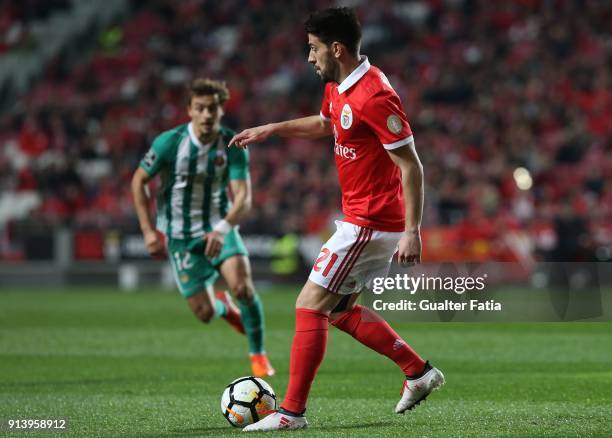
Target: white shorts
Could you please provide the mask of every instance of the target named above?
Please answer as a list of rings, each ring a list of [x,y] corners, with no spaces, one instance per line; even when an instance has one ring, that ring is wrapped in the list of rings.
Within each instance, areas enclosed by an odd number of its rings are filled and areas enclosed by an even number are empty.
[[[392,259],[396,251],[402,232],[390,232],[378,231],[368,228],[341,221],[336,221],[337,230],[323,246],[309,276],[310,280],[334,293],[344,295],[362,292],[364,288],[371,288],[373,279],[377,277],[387,277]]]

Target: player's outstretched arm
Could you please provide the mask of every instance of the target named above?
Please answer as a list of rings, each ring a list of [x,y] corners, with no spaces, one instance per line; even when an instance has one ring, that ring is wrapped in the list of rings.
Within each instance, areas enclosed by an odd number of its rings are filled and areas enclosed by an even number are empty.
[[[387,151],[392,160],[401,169],[401,180],[404,197],[406,212],[406,222],[404,235],[400,240],[398,244],[398,261],[402,264],[420,263],[421,259],[421,242],[420,229],[423,207],[424,193],[423,168],[413,143]]]
[[[143,235],[146,248],[150,255],[154,256],[163,254],[164,249],[163,243],[157,234],[150,215],[146,185],[150,178],[148,174],[143,169],[139,167],[134,174],[131,182],[131,186],[135,208]]]
[[[330,122],[322,119],[319,115],[305,117],[277,123],[273,123],[243,130],[232,138],[228,145],[229,148],[234,144],[239,147],[244,148],[249,144],[262,142],[274,135],[285,137],[301,138],[312,139],[327,136],[332,134],[332,130]]]

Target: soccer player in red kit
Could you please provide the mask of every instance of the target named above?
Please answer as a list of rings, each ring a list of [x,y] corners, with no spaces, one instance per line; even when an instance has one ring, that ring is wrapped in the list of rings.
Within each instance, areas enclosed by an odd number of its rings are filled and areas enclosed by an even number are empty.
[[[335,158],[342,195],[343,220],[337,222],[337,231],[324,245],[296,302],[296,328],[291,351],[289,384],[280,410],[247,427],[244,431],[260,431],[303,428],[308,425],[304,415],[309,391],[326,349],[328,327],[330,323],[373,350],[388,357],[400,367],[406,377],[400,401],[396,404],[395,413],[402,413],[412,408],[445,382],[443,374],[423,360],[374,310],[355,304],[360,291],[369,287],[375,277],[386,276],[395,252],[401,264],[419,263],[421,251],[420,227],[423,201],[423,172],[414,144],[412,132],[398,96],[383,73],[359,53],[361,34],[360,25],[353,11],[347,8],[333,8],[311,14],[305,24],[310,50],[308,59],[326,85],[320,114],[313,116],[251,128],[238,133],[229,143],[241,147],[264,140],[273,135],[285,137],[318,138],[333,134]]]

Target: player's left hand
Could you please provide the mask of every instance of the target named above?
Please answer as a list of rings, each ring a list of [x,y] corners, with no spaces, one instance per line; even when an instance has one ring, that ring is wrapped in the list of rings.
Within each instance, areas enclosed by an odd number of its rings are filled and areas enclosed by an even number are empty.
[[[204,241],[206,242],[205,249],[205,256],[212,259],[218,256],[222,248],[224,240],[224,236],[220,233],[216,231],[211,231],[204,236]]]
[[[398,251],[397,255],[398,261],[402,266],[409,266],[421,263],[421,238],[419,229],[414,231],[404,232],[398,244]]]

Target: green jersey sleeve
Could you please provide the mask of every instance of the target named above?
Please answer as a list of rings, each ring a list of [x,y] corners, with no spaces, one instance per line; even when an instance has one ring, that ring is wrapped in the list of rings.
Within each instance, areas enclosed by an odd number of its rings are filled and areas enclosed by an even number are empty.
[[[151,147],[140,163],[140,167],[146,171],[149,176],[154,176],[164,167],[168,165],[171,161],[171,156],[174,142],[172,133],[164,133],[155,138]]]
[[[228,153],[229,169],[229,180],[245,180],[249,178],[249,155],[247,149],[242,149],[234,146],[229,149]]]

